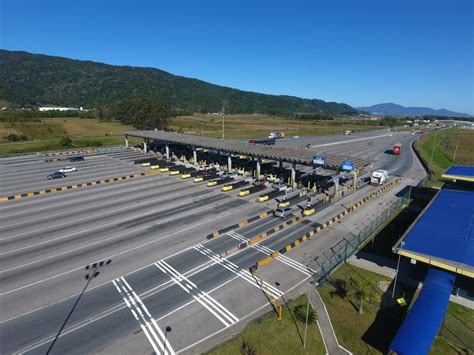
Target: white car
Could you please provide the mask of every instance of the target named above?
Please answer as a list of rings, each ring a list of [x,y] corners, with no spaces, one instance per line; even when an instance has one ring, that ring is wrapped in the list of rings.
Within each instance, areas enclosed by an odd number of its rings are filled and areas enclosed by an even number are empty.
[[[77,171],[76,167],[66,166],[68,167],[65,167],[59,170],[59,172],[64,173],[76,172]]]

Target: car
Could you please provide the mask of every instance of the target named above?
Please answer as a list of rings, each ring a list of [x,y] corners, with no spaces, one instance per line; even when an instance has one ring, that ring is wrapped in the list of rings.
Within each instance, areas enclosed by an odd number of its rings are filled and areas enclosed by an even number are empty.
[[[67,176],[63,173],[58,171],[59,172],[55,172],[47,176],[48,181],[49,180],[52,180],[60,178],[63,178]]]
[[[275,210],[274,215],[277,217],[284,218],[293,214],[293,209],[289,207],[283,207]]]
[[[83,156],[72,156],[74,157],[70,157],[69,161],[72,162],[83,161],[85,160]]]
[[[59,172],[62,173],[76,172],[77,170],[77,168],[75,167],[74,167],[69,166],[65,167],[61,169],[59,169]]]

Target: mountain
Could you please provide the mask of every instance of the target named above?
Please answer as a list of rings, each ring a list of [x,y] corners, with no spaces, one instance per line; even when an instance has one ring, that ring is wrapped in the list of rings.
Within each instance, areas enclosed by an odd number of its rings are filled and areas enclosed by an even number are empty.
[[[426,107],[405,107],[397,104],[391,103],[384,103],[366,107],[358,107],[357,110],[368,112],[373,114],[377,114],[395,116],[426,116],[430,115],[435,116],[466,117],[471,117],[468,114],[455,112],[444,109],[434,109]]]
[[[211,84],[200,80],[178,76],[153,68],[109,65],[90,61],[82,61],[60,57],[5,50],[0,50],[0,99],[19,105],[56,105],[77,107],[82,106],[88,108],[122,100],[145,97],[167,103],[176,108],[193,112],[219,112],[226,101],[226,113],[259,113],[282,114],[307,113],[325,115],[354,115],[359,112],[349,105],[314,99],[306,99],[290,96],[278,96],[245,91]]]

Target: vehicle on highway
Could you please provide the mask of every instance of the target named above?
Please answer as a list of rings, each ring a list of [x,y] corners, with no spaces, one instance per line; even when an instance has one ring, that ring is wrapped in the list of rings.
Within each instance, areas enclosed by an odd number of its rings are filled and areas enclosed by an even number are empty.
[[[388,172],[389,171],[383,170],[377,170],[373,172],[370,180],[370,184],[375,186],[379,186],[382,185],[387,182],[389,177]]]
[[[282,207],[277,209],[276,209],[274,213],[275,216],[280,218],[284,218],[293,214],[293,209],[289,207]]]
[[[59,172],[55,172],[47,176],[48,181],[49,180],[52,180],[60,178],[62,178],[66,177],[66,174],[63,173],[58,171]]]
[[[275,132],[271,132],[268,136],[268,139],[281,139],[285,137],[285,133],[281,132],[277,132],[279,131]]]
[[[60,174],[61,173],[64,173],[77,172],[77,168],[76,167],[68,166],[66,167],[65,167],[61,169],[59,169]]]
[[[274,145],[275,143],[275,139],[250,139],[249,142],[249,144],[255,144],[270,145]]]
[[[393,148],[392,151],[393,154],[395,155],[399,155],[401,153],[402,143],[396,143]]]
[[[344,133],[344,135],[350,135],[352,132],[352,130],[346,130]]]
[[[72,156],[74,157],[70,157],[69,160],[70,162],[74,162],[83,161],[85,160],[83,156]]]

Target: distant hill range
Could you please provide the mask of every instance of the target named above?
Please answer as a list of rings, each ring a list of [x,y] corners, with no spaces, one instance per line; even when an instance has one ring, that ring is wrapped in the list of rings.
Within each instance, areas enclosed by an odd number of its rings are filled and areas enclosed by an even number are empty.
[[[99,105],[134,98],[148,98],[167,103],[176,108],[192,112],[220,112],[224,102],[228,113],[309,114],[326,116],[355,115],[359,112],[350,105],[314,99],[306,99],[290,96],[277,96],[239,90],[211,84],[200,80],[177,76],[155,68],[116,66],[89,61],[83,61],[24,52],[0,50],[0,99],[18,105],[52,105],[90,108]]]
[[[455,112],[444,109],[438,109],[438,110],[426,107],[405,107],[397,104],[391,103],[382,103],[384,104],[379,104],[368,107],[358,107],[357,110],[368,112],[372,114],[388,115],[393,116],[439,116],[462,117],[471,117],[468,114]]]

